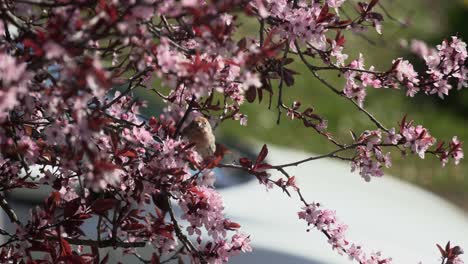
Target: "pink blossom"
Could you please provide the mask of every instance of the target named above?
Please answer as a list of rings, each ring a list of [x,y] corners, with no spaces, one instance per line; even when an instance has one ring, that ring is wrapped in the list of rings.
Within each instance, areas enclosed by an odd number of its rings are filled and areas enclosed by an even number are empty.
[[[396,144],[403,138],[401,134],[395,132],[395,128],[391,128],[387,134],[386,134],[387,136],[384,142],[387,144]]]
[[[238,250],[244,252],[251,252],[252,250],[252,248],[250,244],[250,236],[240,233],[236,233],[236,234],[232,236],[232,247],[234,250]]]
[[[344,48],[343,46],[337,44],[335,40],[333,40],[332,43],[332,50],[330,54],[330,55],[336,59],[336,65],[339,66],[344,66],[345,64],[345,60],[349,57],[347,54],[343,54],[342,52]]]
[[[461,160],[462,159],[464,158],[464,154],[462,148],[462,141],[461,143],[455,135],[452,139],[451,143],[450,141],[450,146],[451,152],[450,150],[451,155],[454,160],[455,164],[458,165]]]
[[[243,126],[247,126],[248,118],[248,116],[244,114],[238,113],[234,115],[234,120],[239,120],[241,125]]]
[[[368,259],[361,246],[357,246],[355,243],[351,243],[346,237],[347,225],[343,224],[337,217],[335,212],[330,210],[321,209],[319,203],[314,203],[303,207],[298,213],[299,218],[305,220],[308,225],[318,229],[319,231],[326,232],[329,238],[329,242],[332,246],[332,248],[337,250],[341,254],[345,253],[352,259],[354,259],[361,263],[373,264],[390,263],[391,259],[383,259],[380,253],[372,253]]]
[[[257,74],[254,74],[248,71],[249,72],[246,72],[243,78],[244,80],[243,84],[244,88],[244,90],[246,90],[250,87],[253,87],[258,88],[262,86],[262,84]]]
[[[363,260],[363,255],[364,253],[361,247],[361,246],[353,244],[348,248],[347,253],[350,259],[351,260],[355,260],[361,263],[363,263],[364,259]]]
[[[420,125],[415,127],[410,123],[406,123],[401,133],[404,138],[406,142],[404,147],[410,147],[413,152],[419,154],[420,158],[424,159],[426,151],[434,144],[436,140],[429,133],[429,131]]]
[[[327,4],[331,7],[336,9],[340,7],[346,0],[327,0]]]
[[[181,218],[188,221],[192,227],[196,227],[198,229],[204,226],[208,232],[207,234],[215,239],[224,238],[227,233],[223,223],[225,219],[223,214],[224,206],[220,194],[213,189],[205,187],[193,187],[180,201],[180,205],[184,213]]]
[[[411,44],[410,48],[412,52],[424,58],[428,56],[433,56],[437,54],[437,53],[436,49],[432,48],[429,47],[424,41],[413,39],[412,41],[411,39]]]
[[[412,64],[411,64],[406,60],[400,58],[398,59],[393,61],[392,63],[397,63],[397,66],[395,70],[397,80],[401,82],[406,85],[408,89],[407,94],[408,96],[412,97],[420,90],[416,87],[419,83],[418,74],[414,69]]]
[[[464,261],[458,256],[456,257],[452,260],[452,263],[454,264],[464,264]]]
[[[0,51],[0,117],[0,121],[4,119],[8,115],[8,111],[14,108],[18,103],[18,98],[24,95],[27,90],[26,86],[29,80],[30,75],[26,70],[26,63],[22,63],[18,62],[15,58],[7,54]]]

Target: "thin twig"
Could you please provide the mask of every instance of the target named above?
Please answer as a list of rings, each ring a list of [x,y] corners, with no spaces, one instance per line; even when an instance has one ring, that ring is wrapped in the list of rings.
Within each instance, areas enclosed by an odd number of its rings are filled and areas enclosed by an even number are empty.
[[[114,247],[127,248],[138,248],[145,247],[147,243],[143,241],[139,242],[127,242],[119,241],[113,238],[114,239],[103,240],[99,241],[88,239],[83,239],[69,238],[61,237],[64,239],[69,243],[74,245],[93,246],[100,248]],[[56,240],[57,240],[57,237],[47,237],[47,239]]]
[[[180,119],[176,127],[176,129],[174,134],[174,138],[178,138],[177,137],[180,133],[181,132],[181,128],[183,124],[188,117],[188,116],[193,109],[193,104],[196,98],[195,95],[193,95],[191,100],[188,105],[188,107],[184,114],[184,115],[181,120]]]
[[[316,71],[318,70],[316,66],[311,65],[304,56],[296,42],[296,48],[301,59],[308,68],[315,78],[336,94],[341,96],[341,97],[345,98],[353,103],[359,111],[363,112],[377,127],[383,130],[388,132],[388,129],[369,112],[361,106],[354,100],[351,98],[346,97],[344,94],[318,75]]]
[[[166,197],[169,210],[168,210],[171,220],[173,223],[175,232],[177,236],[182,243],[185,247],[188,250],[193,253],[197,255],[201,263],[206,264],[204,263],[208,263],[205,259],[203,255],[198,251],[192,243],[183,233],[174,214],[172,206],[168,198]]]
[[[5,212],[12,223],[21,224],[14,210],[11,208],[3,195],[0,195],[0,206]]]

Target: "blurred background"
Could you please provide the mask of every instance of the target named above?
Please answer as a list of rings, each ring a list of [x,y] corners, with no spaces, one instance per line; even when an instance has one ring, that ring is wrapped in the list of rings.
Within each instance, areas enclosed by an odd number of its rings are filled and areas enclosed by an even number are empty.
[[[380,0],[388,13],[387,16],[380,7],[376,9],[385,16],[382,36],[376,34],[374,30],[370,30],[365,37],[346,35],[347,43],[344,52],[350,55],[349,61],[357,57],[360,51],[364,53],[366,66],[376,65],[378,69],[388,69],[393,59],[400,57],[406,57],[413,63],[418,71],[424,71],[422,62],[400,47],[400,39],[421,39],[433,46],[441,43],[444,38],[456,35],[468,42],[468,0]],[[430,130],[431,134],[439,140],[449,141],[455,134],[463,141],[468,142],[468,90],[454,91],[443,101],[435,95],[431,96],[420,94],[413,98],[405,97],[405,90],[375,89],[370,88],[365,103],[366,108],[388,127],[396,126],[405,114]],[[334,150],[334,146],[311,130],[304,128],[300,121],[292,121],[283,117],[280,126],[276,125],[276,108],[268,109],[268,100],[263,100],[262,104],[244,104],[241,109],[248,115],[248,127],[241,127],[238,121],[226,121],[217,132],[217,137],[236,139],[252,138],[259,141],[316,153],[325,153]],[[288,106],[295,100],[301,101],[304,106],[313,106],[317,113],[328,120],[328,130],[343,142],[350,142],[349,129],[359,133],[367,129],[374,129],[373,124],[349,102],[335,95],[313,78],[297,58],[292,68],[302,74],[296,76],[294,86],[285,88],[285,102]],[[464,159],[458,167],[450,163],[443,169],[438,159],[429,154],[424,161],[412,155],[402,157],[401,153],[393,153],[393,166],[385,173],[396,175],[404,180],[442,196],[464,209],[468,211],[468,162]],[[238,36],[258,33],[258,23],[251,18],[239,17],[238,22],[242,24]],[[141,90],[139,95],[142,99],[149,100],[150,105],[157,105],[159,99]],[[341,89],[344,81],[337,77],[335,72],[325,76]]]

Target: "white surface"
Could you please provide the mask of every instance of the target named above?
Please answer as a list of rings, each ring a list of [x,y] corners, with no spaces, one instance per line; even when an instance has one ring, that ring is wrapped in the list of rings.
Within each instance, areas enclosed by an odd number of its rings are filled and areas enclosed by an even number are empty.
[[[349,164],[331,160],[318,160],[296,167],[291,167],[286,170],[296,177],[298,185],[309,202],[320,202],[324,207],[335,210],[342,221],[349,225],[348,237],[350,241],[362,244],[367,251],[379,250],[386,256],[392,257],[395,263],[439,263],[439,254],[435,244],[445,244],[448,240],[468,250],[468,216],[449,203],[430,193],[402,182],[387,175],[382,178],[375,178],[368,184],[357,173],[350,173]],[[347,258],[332,252],[325,236],[316,230],[306,232],[307,224],[296,216],[302,205],[294,194],[291,198],[277,189],[266,191],[264,187],[258,184],[257,179],[245,184],[222,190],[227,216],[241,224],[243,232],[250,234],[253,242],[254,252],[232,258],[232,263],[311,263],[315,264],[342,263],[351,263]],[[302,159],[313,155],[290,150],[270,147],[268,162],[272,164],[281,164]],[[27,217],[28,204],[13,205],[21,209],[17,214],[22,218]],[[113,259],[131,263],[136,259],[132,257],[121,259],[118,253]],[[149,251],[142,254],[148,256]]]

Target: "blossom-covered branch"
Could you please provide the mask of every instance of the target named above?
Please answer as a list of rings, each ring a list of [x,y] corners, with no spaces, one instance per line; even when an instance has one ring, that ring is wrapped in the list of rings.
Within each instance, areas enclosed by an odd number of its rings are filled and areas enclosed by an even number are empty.
[[[453,86],[466,87],[468,78],[466,45],[458,35],[446,40],[434,49],[419,41],[412,42],[410,49],[426,63],[426,72],[418,73],[407,59],[395,58],[390,69],[364,66],[364,54],[347,62],[346,38],[373,28],[381,35],[383,17],[376,9],[389,13],[378,0],[355,3],[343,0],[306,1],[270,0],[185,1],[169,0],[82,0],[78,1],[20,0],[0,0],[0,205],[15,226],[14,230],[0,230],[0,234],[6,241],[0,248],[0,262],[85,263],[104,263],[108,256],[100,257],[98,248],[107,247],[122,248],[124,254],[132,255],[144,262],[161,263],[184,256],[196,263],[224,263],[232,256],[251,250],[250,236],[241,232],[241,225],[225,216],[222,196],[214,187],[215,167],[235,168],[254,175],[268,187],[277,186],[289,194],[294,189],[303,204],[299,217],[324,234],[333,248],[360,263],[389,263],[391,259],[363,252],[361,246],[349,242],[345,236],[346,226],[337,219],[335,212],[306,201],[287,168],[322,158],[336,158],[347,162],[367,181],[376,176],[383,176],[384,167],[391,167],[390,148],[424,157],[427,153],[438,157],[445,166],[451,158],[457,165],[463,157],[462,142],[455,136],[446,144],[436,142],[427,129],[404,117],[395,128],[388,128],[363,106],[367,88],[404,88],[410,97],[419,92],[446,97]],[[276,97],[277,124],[284,115],[290,119],[282,122],[300,122],[336,147],[334,152],[286,164],[272,165],[265,162],[268,149],[264,147],[255,161],[243,158],[236,164],[221,164],[227,150],[221,145],[215,146],[212,129],[234,120],[244,127],[249,119],[242,109],[243,104],[263,101],[264,96],[269,96],[269,109]],[[302,61],[312,76],[335,95],[346,98],[375,125],[377,129],[353,134],[348,142],[339,142],[327,128],[327,119],[316,110],[297,101],[287,102],[287,86],[293,86],[297,72],[291,66],[294,60]],[[8,200],[10,192],[20,188],[35,189],[44,186],[54,189],[40,207],[32,208],[28,219],[19,219]],[[148,105],[133,95],[138,90],[149,90],[163,107],[159,116],[144,116],[141,111]],[[246,19],[258,22],[259,32],[235,38],[240,23],[237,14],[244,14]],[[441,251],[444,263],[460,263],[461,248],[448,246]],[[339,72],[345,80],[344,88],[336,87],[320,73],[324,71]],[[147,246],[152,247],[151,261],[140,257],[138,249]],[[269,175],[270,170],[278,171],[284,176],[274,181]],[[84,230],[84,224],[93,224],[95,232]],[[348,8],[354,12],[342,16]]]

